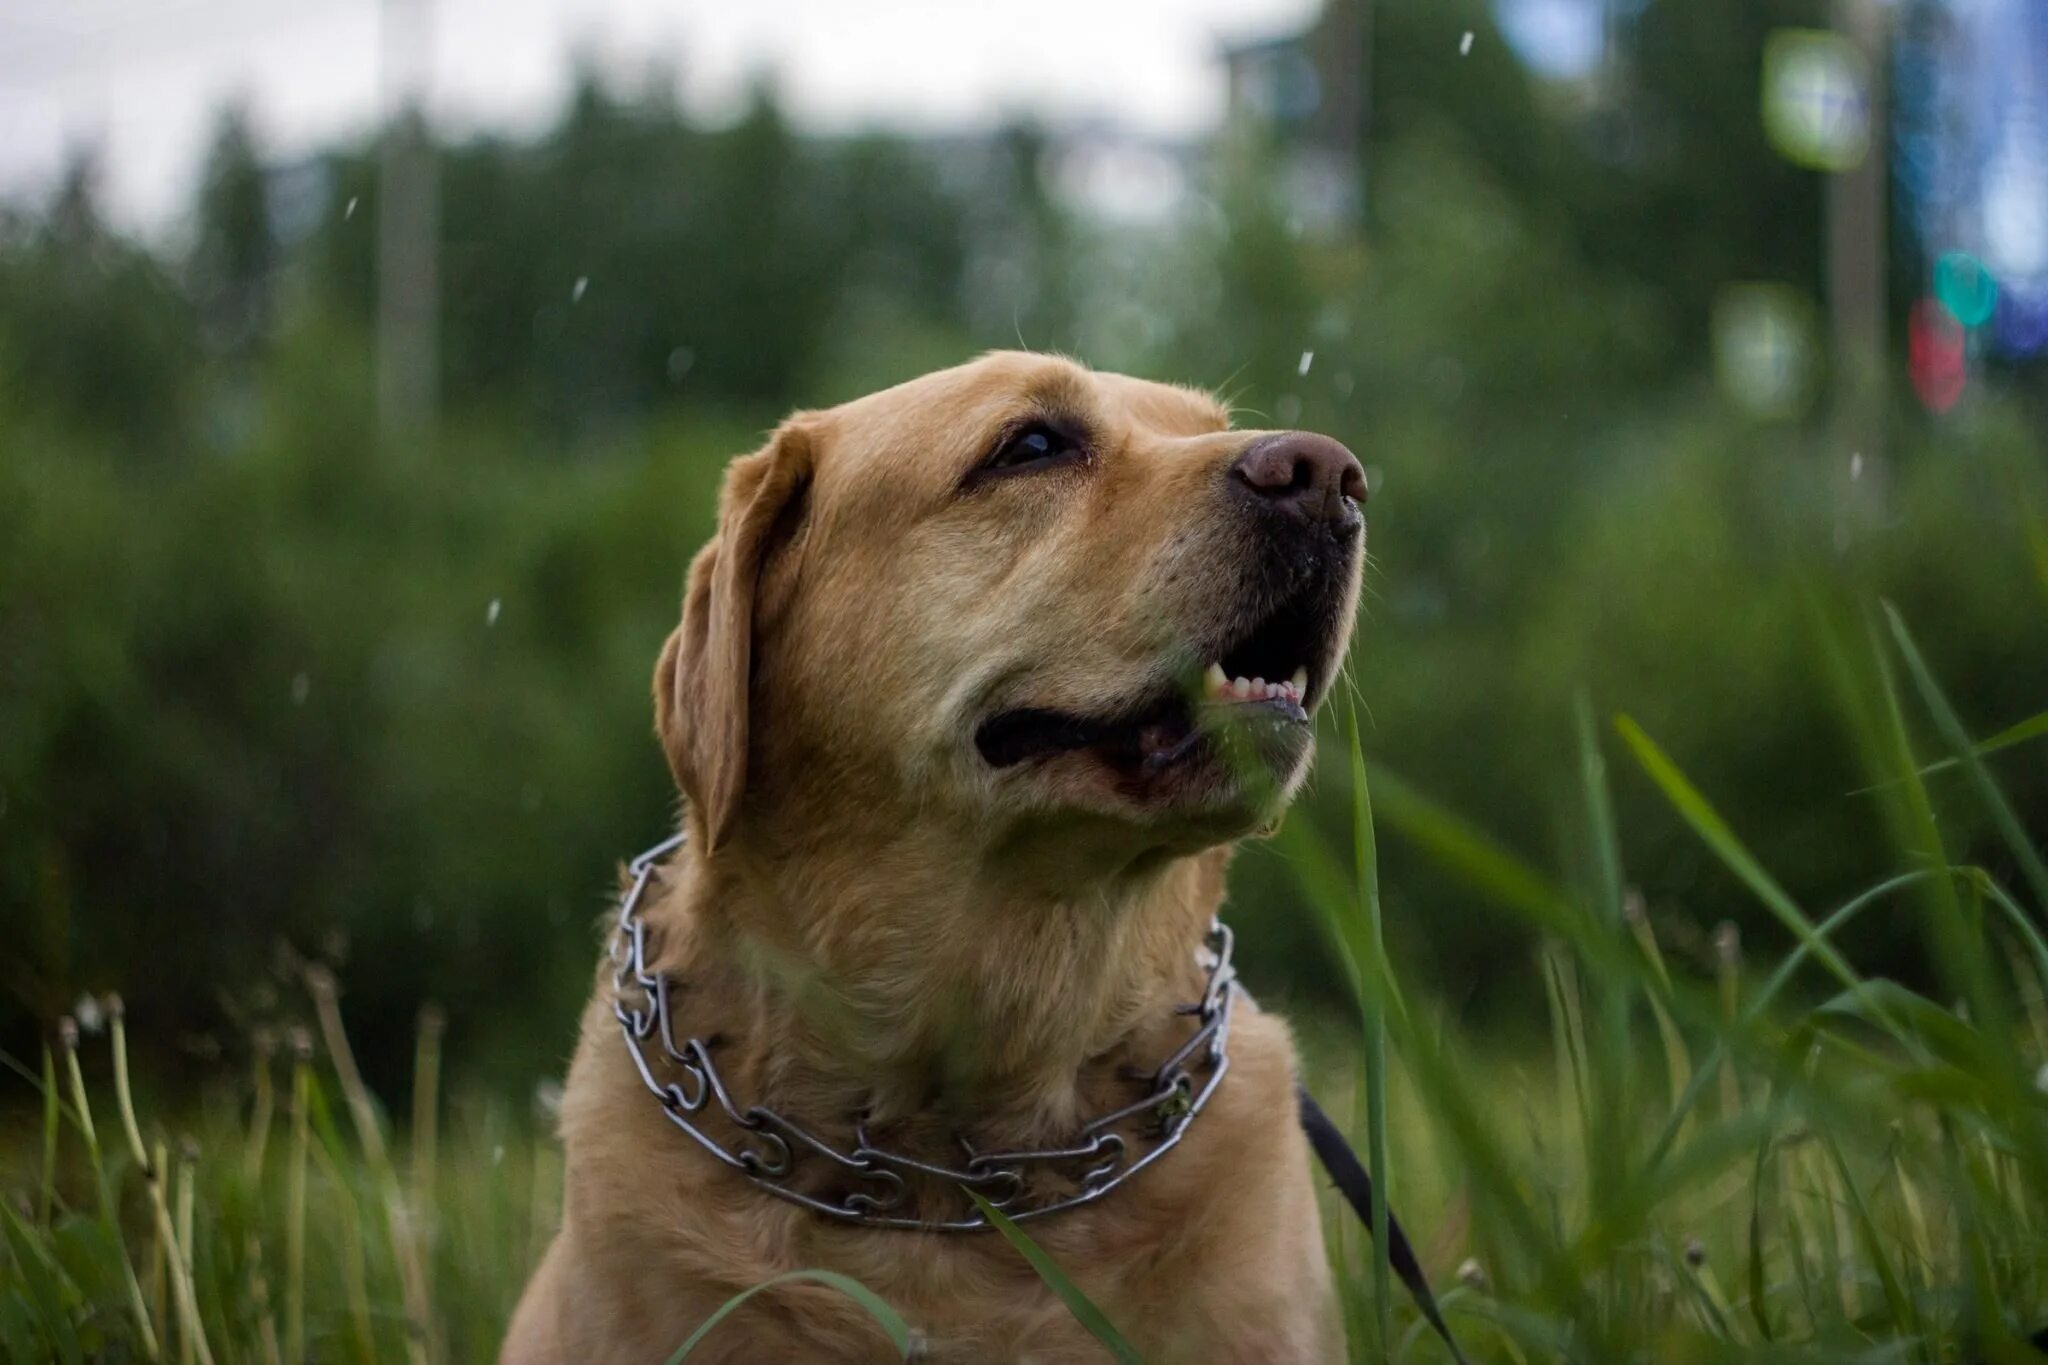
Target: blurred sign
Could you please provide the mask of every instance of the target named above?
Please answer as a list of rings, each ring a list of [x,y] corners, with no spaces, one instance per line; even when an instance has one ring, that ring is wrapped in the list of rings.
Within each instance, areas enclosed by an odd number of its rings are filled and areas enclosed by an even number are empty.
[[[1909,372],[1916,393],[1931,412],[1945,413],[1960,399],[1968,377],[1965,329],[1938,299],[1924,297],[1914,304],[1909,315]]]
[[[1951,251],[1943,254],[1936,263],[1934,271],[1934,292],[1937,299],[1962,326],[1970,328],[1980,327],[1991,319],[1996,309],[1999,291],[1996,280],[1981,262],[1967,252]]]
[[[2027,288],[2011,287],[2001,291],[1993,331],[1999,349],[2009,356],[2032,357],[2048,351],[2048,281],[2042,281]]]
[[[1813,309],[1804,296],[1790,286],[1766,283],[1728,285],[1721,290],[1713,307],[1713,331],[1716,374],[1723,392],[1738,408],[1760,417],[1796,416],[1805,406],[1811,391],[1815,351]]]
[[[1795,164],[1822,171],[1844,171],[1859,165],[1868,151],[1870,135],[1870,71],[1861,50],[1848,38],[1822,30],[1786,29],[1771,33],[1765,44],[1762,88],[1764,129],[1773,147]]]

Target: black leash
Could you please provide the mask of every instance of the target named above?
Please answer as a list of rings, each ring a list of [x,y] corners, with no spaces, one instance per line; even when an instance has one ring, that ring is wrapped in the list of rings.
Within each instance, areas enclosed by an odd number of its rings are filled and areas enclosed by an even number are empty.
[[[1305,1088],[1298,1088],[1299,1120],[1316,1156],[1367,1229],[1371,1234],[1373,1197],[1371,1178],[1344,1136]],[[1446,1322],[1406,1235],[1389,1207],[1387,1211],[1389,1261],[1424,1315],[1460,1365],[1467,1364]]]

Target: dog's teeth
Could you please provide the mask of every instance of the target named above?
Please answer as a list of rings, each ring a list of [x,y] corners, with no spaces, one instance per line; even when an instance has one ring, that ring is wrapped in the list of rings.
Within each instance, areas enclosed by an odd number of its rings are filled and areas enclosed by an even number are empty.
[[[1297,701],[1299,701],[1305,697],[1307,686],[1307,675],[1305,666],[1296,669],[1289,680],[1289,684]]]
[[[1229,680],[1219,663],[1212,662],[1207,668],[1203,677],[1203,688],[1205,697],[1215,698],[1227,694],[1229,687]]]
[[[1232,682],[1233,696],[1239,699],[1248,699],[1251,693],[1251,684],[1246,678],[1239,676]]]
[[[1267,684],[1263,678],[1254,678],[1251,684],[1254,694],[1262,696],[1266,694],[1267,690]]]

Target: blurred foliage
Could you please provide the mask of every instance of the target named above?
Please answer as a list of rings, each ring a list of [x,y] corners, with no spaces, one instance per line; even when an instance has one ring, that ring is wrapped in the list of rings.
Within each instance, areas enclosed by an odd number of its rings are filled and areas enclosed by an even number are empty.
[[[1630,20],[1614,86],[1569,99],[1530,80],[1491,40],[1456,58],[1461,29],[1492,30],[1479,6],[1384,0],[1375,32],[1364,232],[1304,233],[1289,211],[1269,134],[1236,126],[1196,170],[1187,211],[1166,226],[1080,214],[1058,189],[1056,139],[1032,127],[928,141],[798,135],[765,85],[729,124],[687,119],[664,78],[630,91],[586,75],[551,129],[440,149],[442,418],[431,437],[393,443],[374,424],[376,146],[270,167],[253,124],[230,110],[183,233],[145,246],[106,225],[83,160],[46,207],[0,215],[0,968],[0,1044],[12,1051],[85,989],[122,988],[158,1054],[237,1048],[302,958],[337,960],[372,1078],[396,1075],[419,1001],[445,1004],[460,1065],[518,1085],[555,1070],[589,976],[609,868],[668,824],[673,788],[649,732],[647,680],[723,465],[790,405],[828,403],[1000,344],[1066,349],[1093,364],[1222,387],[1249,425],[1307,425],[1342,435],[1371,468],[1374,564],[1354,668],[1374,758],[1523,848],[1547,848],[1573,698],[1640,715],[1795,891],[1823,899],[1860,876],[1874,821],[1812,645],[1815,603],[1869,588],[1896,596],[1980,734],[2031,714],[2048,691],[2048,645],[2021,509],[2043,506],[2039,413],[1984,393],[1939,428],[1897,411],[1890,452],[1857,465],[1814,424],[1755,425],[1718,400],[1703,368],[1711,293],[1734,277],[1819,289],[1819,180],[1772,161],[1755,126],[1757,44],[1782,7],[1751,0],[1711,15],[1660,2]],[[1524,937],[1498,928],[1399,843],[1384,854],[1390,934],[1464,1003],[1528,993]],[[1683,952],[1723,916],[1771,932],[1644,784],[1617,789],[1630,871]],[[1254,983],[1277,992],[1333,989],[1295,886],[1268,850],[1239,859],[1235,914]],[[1299,819],[1343,829],[1344,779],[1326,770]],[[2048,811],[2048,772],[2016,764],[2012,796],[2037,828]],[[1872,919],[1865,961],[1910,974],[1918,962]]]

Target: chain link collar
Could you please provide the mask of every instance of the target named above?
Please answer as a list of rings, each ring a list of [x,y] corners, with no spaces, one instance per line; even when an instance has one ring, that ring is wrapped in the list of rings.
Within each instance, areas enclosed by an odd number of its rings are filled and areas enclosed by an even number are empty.
[[[974,1190],[1018,1222],[1096,1201],[1175,1147],[1229,1070],[1228,1041],[1235,977],[1231,961],[1233,934],[1218,920],[1212,920],[1207,940],[1207,978],[1202,999],[1176,1010],[1197,1020],[1193,1034],[1152,1073],[1139,1077],[1145,1094],[1084,1124],[1070,1145],[1055,1148],[979,1153],[956,1132],[964,1164],[949,1167],[872,1145],[863,1122],[855,1119],[852,1150],[834,1145],[766,1106],[736,1104],[720,1076],[706,1041],[694,1036],[679,1044],[674,1036],[668,979],[648,967],[648,931],[638,907],[659,863],[684,842],[680,833],[643,852],[629,864],[630,885],[622,900],[610,952],[615,967],[613,1010],[635,1069],[667,1118],[705,1150],[770,1194],[841,1221],[872,1227],[937,1231],[979,1231],[991,1226],[978,1210],[960,1218],[920,1212],[913,1179]],[[792,1183],[806,1164],[840,1177],[840,1188],[821,1195]],[[728,1143],[709,1133],[698,1121],[712,1102],[742,1134]],[[1072,1194],[1034,1199],[1029,1176],[1044,1171],[1074,1187]],[[650,1040],[660,1048],[658,1058],[682,1074],[682,1081],[662,1082],[646,1049]]]

